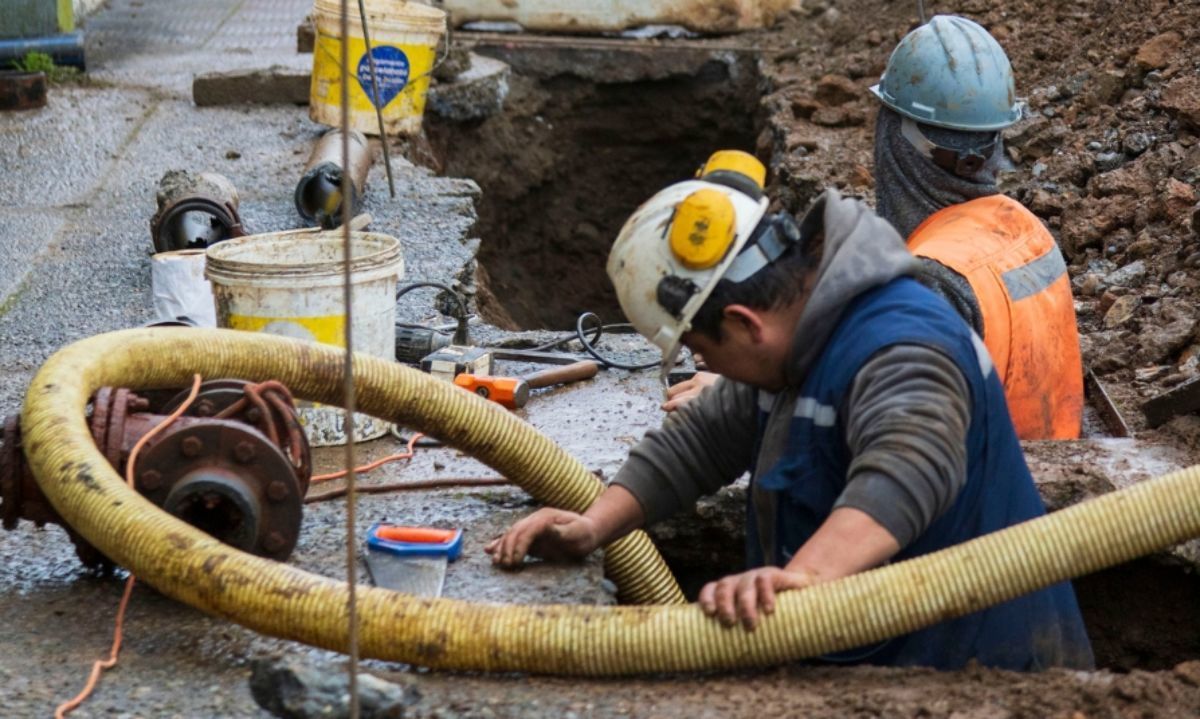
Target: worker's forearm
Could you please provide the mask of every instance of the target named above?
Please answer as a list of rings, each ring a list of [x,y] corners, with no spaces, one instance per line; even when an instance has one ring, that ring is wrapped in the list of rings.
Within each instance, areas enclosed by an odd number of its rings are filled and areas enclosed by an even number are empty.
[[[784,568],[790,571],[802,571],[816,576],[819,581],[828,581],[860,572],[881,565],[899,551],[900,546],[894,537],[881,525],[864,512],[851,508],[835,509],[813,536],[799,549]]]
[[[593,523],[595,538],[595,548],[603,546],[644,525],[644,513],[639,502],[630,491],[619,485],[610,485],[596,500],[583,515]]]

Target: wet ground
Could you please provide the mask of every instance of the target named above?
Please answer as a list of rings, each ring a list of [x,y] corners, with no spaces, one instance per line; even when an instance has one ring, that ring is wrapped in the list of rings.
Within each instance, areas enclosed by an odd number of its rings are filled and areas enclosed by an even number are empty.
[[[253,232],[301,227],[290,196],[320,128],[296,107],[196,108],[189,99],[192,74],[217,69],[309,66],[310,56],[295,53],[295,27],[310,6],[302,0],[225,0],[209,3],[116,1],[87,23],[92,69],[87,83],[53,87],[50,108],[32,113],[0,115],[0,313],[0,415],[17,411],[32,373],[57,347],[95,333],[139,325],[150,319],[148,226],[157,179],[168,169],[214,170],[228,176],[240,190],[242,217]],[[1191,621],[1172,626],[1197,597],[1186,582],[1161,593],[1177,606],[1134,639],[1112,641],[1132,659],[1111,664],[1121,670],[1147,665],[1163,671],[1020,674],[975,670],[954,673],[799,666],[736,674],[586,681],[520,676],[493,677],[425,672],[372,661],[368,667],[418,690],[415,716],[803,716],[824,717],[1103,717],[1200,715],[1200,672],[1194,663],[1171,664],[1200,656]],[[89,663],[108,649],[121,578],[85,574],[62,530],[24,526],[0,535],[0,604],[6,632],[0,657],[0,715],[43,716],[82,685]],[[341,656],[262,636],[200,613],[139,586],[128,613],[121,664],[103,678],[95,695],[74,717],[262,717],[246,686],[251,659],[295,655],[340,668]],[[467,528],[465,557],[448,568],[446,596],[516,602],[610,603],[614,600],[596,559],[578,567],[535,566],[516,574],[492,570],[480,545],[533,507],[526,494],[514,486],[397,493],[362,497],[359,524],[381,519]],[[452,282],[473,255],[478,187],[470,180],[445,179],[396,157],[398,199],[388,199],[381,165],[372,170],[366,208],[376,220],[371,228],[401,238],[409,278]],[[610,370],[590,383],[538,393],[521,415],[593,469],[611,477],[634,441],[661,420],[656,383],[646,376]],[[1030,459],[1050,503],[1058,507],[1188,462],[1194,451],[1182,441],[1147,447],[1140,439],[1029,446]],[[704,565],[709,574],[736,562],[741,499],[735,488],[702,507],[698,515],[657,530],[682,565]],[[330,577],[344,577],[343,503],[337,499],[306,507],[304,531],[292,562]],[[386,465],[363,478],[368,483],[496,476],[492,470],[450,448],[421,448],[411,461]],[[1163,644],[1168,634],[1183,638],[1165,668],[1128,649]],[[1157,570],[1136,570],[1099,585],[1098,595],[1118,583],[1158,582]],[[390,436],[362,447],[363,461],[398,451],[403,445]],[[431,317],[430,297],[422,294],[400,308],[414,321]],[[321,450],[317,471],[340,468],[341,450]],[[1116,637],[1121,612],[1109,613],[1097,630]],[[1194,567],[1195,557],[1186,546],[1172,559]],[[1155,587],[1119,600],[1141,605]]]

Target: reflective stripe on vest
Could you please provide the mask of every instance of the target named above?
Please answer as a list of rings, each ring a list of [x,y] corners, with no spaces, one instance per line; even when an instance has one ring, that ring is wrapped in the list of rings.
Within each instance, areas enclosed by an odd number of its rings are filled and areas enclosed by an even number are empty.
[[[1074,308],[1065,262],[1056,243],[1037,217],[1015,201],[1000,194],[945,208],[923,222],[907,241],[914,255],[931,258],[965,276],[974,291],[984,322],[984,341],[1005,389],[1009,410],[1020,439],[1067,439],[1079,437],[1083,403],[1082,366]]]

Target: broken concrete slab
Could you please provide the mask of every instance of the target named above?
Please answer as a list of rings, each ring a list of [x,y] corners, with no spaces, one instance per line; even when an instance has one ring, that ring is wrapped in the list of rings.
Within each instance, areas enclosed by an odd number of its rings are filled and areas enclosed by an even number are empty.
[[[265,69],[242,70],[203,73],[195,76],[192,87],[193,101],[199,107],[246,104],[281,104],[308,105],[312,72],[275,65]]]
[[[529,30],[575,32],[616,31],[648,25],[677,25],[696,32],[725,33],[769,27],[779,18],[800,7],[800,0],[731,0],[717,4],[706,0],[645,0],[635,3],[618,0],[529,0],[519,3],[508,0],[445,0],[444,7],[457,25],[473,22],[514,22]]]
[[[512,69],[502,61],[469,52],[469,67],[449,82],[438,82],[430,87],[427,96],[427,107],[430,112],[451,121],[458,122],[483,119],[501,111],[509,92],[509,82]]]
[[[1200,410],[1200,377],[1184,383],[1143,403],[1142,408],[1148,424],[1152,428],[1157,427],[1179,416]]]

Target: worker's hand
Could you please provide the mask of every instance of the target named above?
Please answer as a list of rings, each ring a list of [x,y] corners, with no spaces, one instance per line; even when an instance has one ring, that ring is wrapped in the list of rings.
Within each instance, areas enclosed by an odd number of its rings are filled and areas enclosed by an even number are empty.
[[[760,612],[770,614],[774,612],[776,604],[776,596],[779,592],[811,586],[817,581],[815,576],[803,571],[790,571],[776,567],[764,567],[737,574],[731,575],[705,585],[699,595],[699,605],[708,616],[716,616],[724,625],[731,626],[740,621],[747,631],[755,630],[760,620]]]
[[[674,411],[699,395],[703,389],[715,383],[720,375],[706,372],[697,372],[692,378],[674,385],[667,389],[668,400],[660,407],[667,412]]]
[[[515,523],[505,534],[486,545],[484,549],[492,558],[493,564],[510,568],[521,566],[526,554],[552,561],[578,560],[595,550],[598,544],[596,527],[593,520],[577,513],[551,508],[543,508]]]

